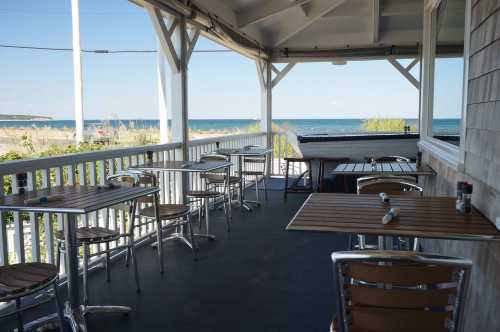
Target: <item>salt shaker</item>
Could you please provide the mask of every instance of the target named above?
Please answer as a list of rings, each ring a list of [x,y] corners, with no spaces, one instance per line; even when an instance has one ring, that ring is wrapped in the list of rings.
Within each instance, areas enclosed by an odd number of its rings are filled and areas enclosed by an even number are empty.
[[[417,168],[420,168],[422,165],[422,152],[419,151],[417,154],[416,165]]]
[[[466,183],[464,186],[463,196],[464,212],[467,213],[471,213],[472,211],[472,207],[471,198],[473,189],[473,185],[469,183]]]
[[[456,197],[457,195],[456,204],[456,210],[460,212],[460,213],[464,213],[464,203],[463,196],[464,188],[466,184],[466,182],[459,181],[457,182]]]

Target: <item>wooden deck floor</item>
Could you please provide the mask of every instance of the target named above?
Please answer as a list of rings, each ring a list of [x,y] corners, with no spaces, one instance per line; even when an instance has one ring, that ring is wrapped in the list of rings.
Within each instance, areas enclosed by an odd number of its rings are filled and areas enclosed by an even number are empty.
[[[123,332],[166,331],[249,331],[326,332],[335,308],[330,252],[347,248],[347,237],[343,235],[314,233],[284,232],[285,227],[304,199],[305,195],[290,195],[288,202],[283,203],[281,191],[270,191],[270,201],[250,214],[235,210],[231,234],[226,233],[221,211],[214,212],[213,225],[214,232],[218,237],[215,242],[200,241],[201,252],[199,261],[193,261],[190,251],[180,243],[170,242],[165,246],[166,272],[162,277],[158,272],[155,252],[148,245],[137,250],[142,289],[141,293],[135,293],[133,269],[127,270],[121,260],[113,264],[110,283],[106,283],[103,271],[96,271],[90,275],[90,303],[95,304],[119,304],[132,306],[133,311],[128,317],[112,315],[88,316],[89,331]],[[0,331],[9,330],[14,327],[13,321],[5,320],[0,322]],[[52,308],[47,305],[27,314],[27,318],[47,311]]]

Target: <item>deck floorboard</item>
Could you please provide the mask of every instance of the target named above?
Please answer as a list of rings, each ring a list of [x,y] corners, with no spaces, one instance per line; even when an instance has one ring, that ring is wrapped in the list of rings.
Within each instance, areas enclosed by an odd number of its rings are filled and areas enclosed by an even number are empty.
[[[105,274],[101,269],[90,275],[90,303],[129,305],[134,309],[130,316],[94,315],[87,318],[89,331],[123,332],[166,331],[269,331],[304,332],[327,331],[335,308],[332,269],[330,255],[332,251],[345,250],[347,243],[347,235],[298,232],[284,232],[285,227],[307,196],[302,194],[289,195],[287,203],[283,202],[282,191],[271,190],[268,203],[251,213],[244,213],[235,209],[231,234],[226,233],[222,212],[216,211],[212,220],[212,230],[218,237],[215,242],[200,241],[201,252],[199,261],[193,261],[191,252],[180,243],[170,242],[165,246],[166,270],[163,276],[159,275],[155,252],[148,245],[137,250],[142,289],[140,293],[135,292],[133,269],[126,270],[123,259],[112,264],[111,283],[105,283]],[[45,305],[41,309],[28,313],[27,318],[48,311],[53,306]],[[4,326],[9,325],[14,328],[13,320],[0,322]],[[249,189],[248,195],[251,200],[254,193]]]

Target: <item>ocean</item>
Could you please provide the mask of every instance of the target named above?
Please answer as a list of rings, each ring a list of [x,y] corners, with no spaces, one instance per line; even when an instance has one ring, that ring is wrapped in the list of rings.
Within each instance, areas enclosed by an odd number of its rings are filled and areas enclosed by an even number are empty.
[[[353,133],[362,131],[362,126],[364,119],[277,119],[272,122],[283,128],[289,128],[300,134]],[[200,131],[238,130],[242,131],[249,127],[258,123],[258,120],[248,119],[194,119],[189,121],[189,128],[193,130]],[[74,120],[44,120],[34,121],[28,120],[12,121],[0,121],[0,128],[13,128],[27,127],[74,128],[75,124]],[[85,127],[90,127],[105,123],[115,127],[122,125],[129,128],[159,128],[159,120],[151,119],[137,120],[125,119],[123,120],[85,120]],[[433,125],[435,134],[459,134],[460,119],[435,119]],[[418,123],[418,119],[406,119],[407,125],[416,126]]]

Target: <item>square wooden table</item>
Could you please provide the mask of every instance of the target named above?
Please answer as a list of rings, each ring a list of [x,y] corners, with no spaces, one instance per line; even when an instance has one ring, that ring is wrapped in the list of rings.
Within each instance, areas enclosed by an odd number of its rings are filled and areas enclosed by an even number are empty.
[[[67,218],[63,218],[64,222],[64,230],[68,288],[68,300],[64,312],[73,331],[87,331],[79,293],[79,278],[78,247],[76,236],[77,221],[76,216],[92,212],[144,196],[154,194],[160,190],[156,187],[118,187],[106,188],[94,186],[59,186],[31,192],[21,195],[11,195],[0,197],[0,210],[5,210],[25,212],[67,213]],[[109,306],[92,306],[92,312],[109,312],[114,310],[123,311],[130,311],[129,307]],[[62,195],[62,199],[44,203],[25,203],[25,199],[54,196],[52,195]]]
[[[391,196],[389,205],[382,203],[378,195],[365,194],[359,195],[353,194],[313,193],[307,199],[288,225],[285,230],[305,231],[336,232],[383,236],[404,236],[424,238],[431,238],[465,240],[477,240],[496,241],[500,240],[500,233],[493,224],[474,207],[471,214],[461,214],[455,210],[455,198],[447,197],[421,197]],[[400,215],[388,224],[382,225],[382,219],[392,206],[400,208]]]
[[[372,164],[368,162],[362,162],[358,163],[343,163],[338,165],[332,172],[332,174],[341,175],[351,175],[355,176],[374,175],[393,175],[416,176],[431,176],[436,174],[434,170],[427,165],[423,164],[421,167],[417,167],[416,163],[402,162],[379,162],[372,166]]]

